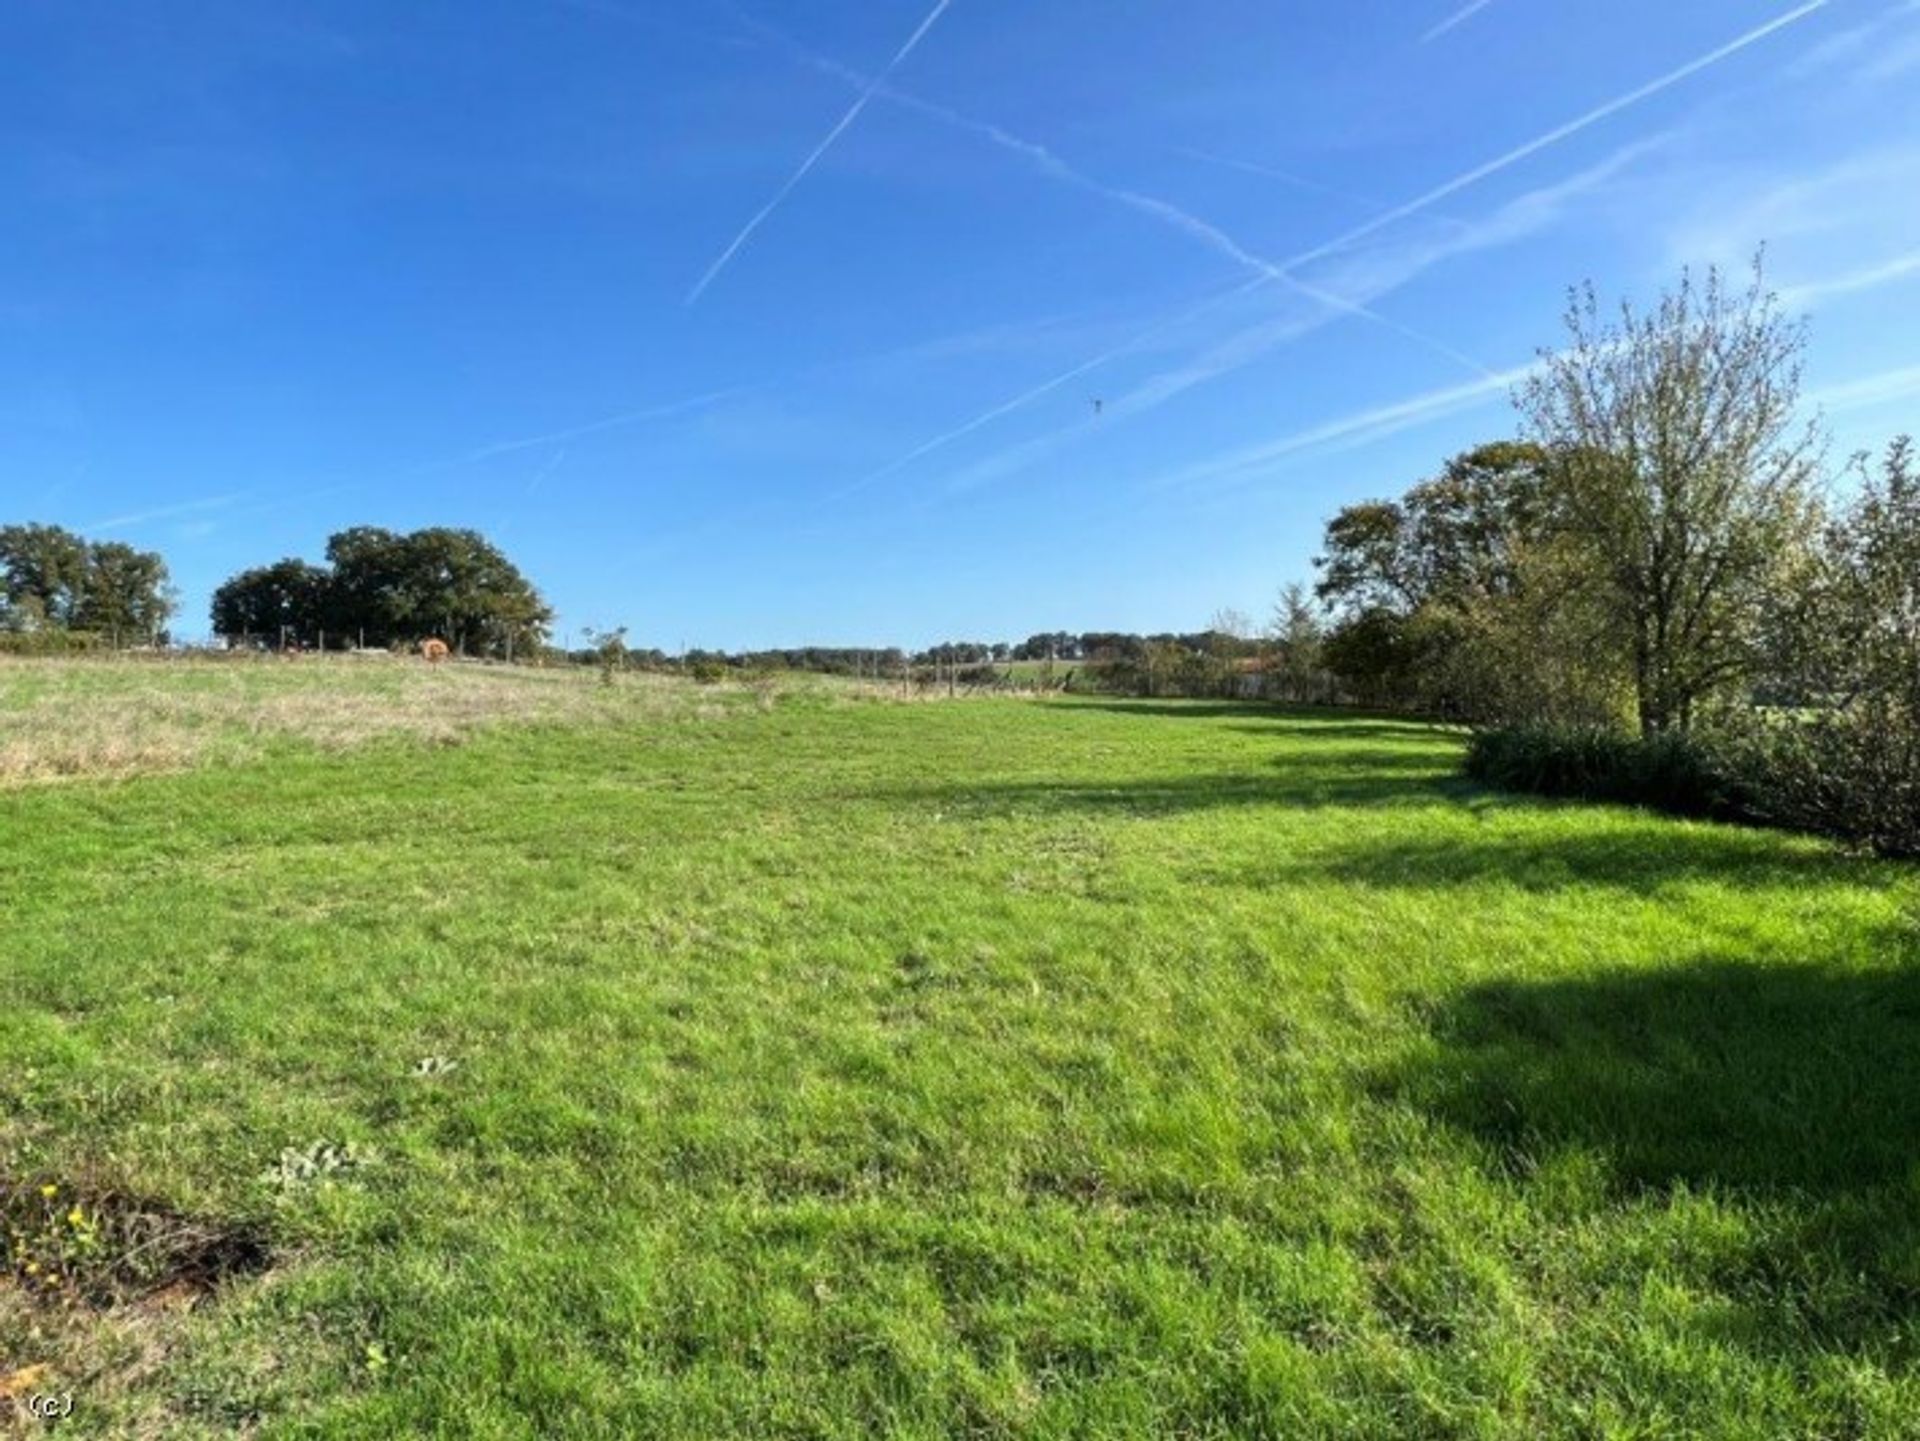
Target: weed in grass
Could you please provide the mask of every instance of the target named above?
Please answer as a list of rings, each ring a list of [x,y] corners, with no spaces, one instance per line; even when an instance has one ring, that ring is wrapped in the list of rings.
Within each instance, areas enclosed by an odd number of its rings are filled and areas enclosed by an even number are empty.
[[[291,1190],[311,1185],[355,1177],[376,1163],[377,1154],[373,1149],[351,1141],[340,1143],[323,1140],[316,1140],[303,1147],[285,1147],[276,1162],[262,1173],[263,1182],[282,1190]]]

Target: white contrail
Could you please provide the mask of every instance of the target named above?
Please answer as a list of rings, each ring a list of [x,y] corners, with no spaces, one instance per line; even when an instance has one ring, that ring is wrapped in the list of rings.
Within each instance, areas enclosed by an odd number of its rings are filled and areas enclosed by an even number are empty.
[[[1452,30],[1492,3],[1492,0],[1471,0],[1467,4],[1425,32],[1422,37],[1422,43],[1427,43]]]
[[[1679,83],[1830,4],[1832,0],[1810,0],[1690,62],[1593,109],[1580,116],[1334,238],[1281,262],[1277,268],[1289,271],[1336,252],[1400,220],[1405,219]],[[1039,385],[931,441],[860,483],[869,483],[1074,379],[1127,353],[1151,337],[1213,307],[1221,297],[1215,297],[1154,324],[1138,336]],[[1264,274],[1241,288],[1242,292],[1263,287],[1269,280]]]
[[[1148,326],[1121,343],[926,441],[912,450],[827,497],[835,501],[864,489],[893,474],[921,458],[1083,376],[1147,344],[1166,331],[1195,318],[1225,302],[1244,295],[1268,283],[1264,274]]]
[[[1812,393],[1807,399],[1818,409],[1830,411],[1844,411],[1882,405],[1920,395],[1920,364],[1891,370],[1823,388]]]
[[[1276,439],[1240,449],[1192,465],[1161,478],[1152,489],[1187,486],[1201,480],[1246,480],[1262,469],[1303,451],[1339,444],[1357,444],[1477,406],[1511,390],[1539,367],[1537,360],[1465,384],[1428,391],[1404,400],[1371,407]]]
[[[1168,152],[1215,165],[1269,178],[1300,190],[1321,194],[1369,209],[1378,208],[1380,201],[1324,183],[1288,170],[1184,145],[1167,146]]]
[[[648,420],[668,418],[679,414],[706,408],[756,387],[742,385],[711,391],[676,401],[618,414],[549,433],[485,445],[443,465],[461,465],[474,463],[512,452],[564,443],[602,431]]]
[[[529,480],[524,493],[528,497],[532,496],[565,462],[569,451],[562,445],[554,453]]]
[[[156,521],[226,508],[248,498],[251,492],[231,492],[224,494],[168,504],[142,511],[123,514],[92,522],[82,527],[83,531],[94,532],[135,527]]]
[[[839,120],[766,204],[754,215],[708,268],[686,297],[686,304],[693,305],[753,234],[771,215],[858,117],[890,74],[907,58],[950,5],[953,0],[938,0],[919,26]]]
[[[1830,297],[1856,293],[1920,274],[1920,248],[1871,268],[1783,289],[1780,294],[1781,302],[1790,307],[1805,306]]]
[[[1325,308],[1372,322],[1483,377],[1490,372],[1480,362],[1438,339],[1382,315],[1360,303],[1309,284],[1280,266],[1250,251],[1217,226],[1157,197],[1101,182],[1076,169],[1044,145],[939,104],[877,82],[828,57],[811,52],[768,26],[756,26],[811,64],[861,88],[863,99],[877,95],[1015,153],[1048,177],[1138,211],[1199,241],[1254,274],[1254,287],[1278,281]],[[835,499],[858,491],[937,449],[1033,401],[1219,303],[1219,296],[1138,334],[1121,347],[1076,366],[938,436],[835,493]]]
[[[1554,129],[1403,204],[1287,262],[1288,266],[1303,264],[1343,248],[1395,222],[1429,208],[1433,204],[1566,139],[1689,78],[1832,3],[1832,0],[1807,0],[1803,4],[1705,54]]]
[[[1263,280],[1280,283],[1325,307],[1375,323],[1482,376],[1490,373],[1484,365],[1441,341],[1380,314],[1362,304],[1310,284],[1290,273],[1291,263],[1277,264],[1245,249],[1219,228],[1171,204],[1131,190],[1103,186],[1067,171],[1076,181],[1109,198],[1157,218],[1222,253]]]
[[[1632,143],[1578,174],[1519,196],[1471,224],[1449,233],[1446,239],[1407,248],[1388,264],[1378,257],[1359,268],[1360,278],[1341,281],[1338,290],[1371,302],[1400,288],[1434,265],[1460,254],[1511,243],[1558,221],[1564,204],[1607,180],[1670,137],[1665,135]],[[1292,343],[1326,321],[1326,312],[1265,320],[1241,330],[1174,369],[1153,376],[1116,397],[1109,392],[1102,414],[1111,422],[1147,412],[1194,387],[1240,369],[1280,345]],[[1085,423],[1065,426],[1009,447],[958,472],[949,483],[949,490],[963,490],[1029,465],[1067,439],[1084,432]]]

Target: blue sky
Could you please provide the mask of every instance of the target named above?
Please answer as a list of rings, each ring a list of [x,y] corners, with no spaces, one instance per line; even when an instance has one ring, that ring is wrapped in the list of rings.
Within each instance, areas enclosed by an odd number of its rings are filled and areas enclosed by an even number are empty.
[[[1607,292],[1649,296],[1685,263],[1735,263],[1767,241],[1772,280],[1813,319],[1807,382],[1842,452],[1920,427],[1920,0],[1193,0],[1183,5],[1081,0],[411,0],[11,0],[0,23],[0,518],[49,520],[163,550],[182,592],[181,634],[204,634],[209,591],[238,567],[319,549],[344,525],[470,524],[499,539],[559,607],[563,632],[621,623],[663,648],[1020,637],[1036,629],[1195,629],[1223,605],[1264,616],[1280,583],[1306,577],[1323,517],[1350,499],[1399,491],[1457,448],[1510,431],[1514,371],[1555,338],[1565,286],[1590,276]]]

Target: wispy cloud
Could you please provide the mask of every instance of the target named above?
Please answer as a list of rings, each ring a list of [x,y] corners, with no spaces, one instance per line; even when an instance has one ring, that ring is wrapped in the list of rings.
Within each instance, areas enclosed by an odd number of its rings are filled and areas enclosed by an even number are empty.
[[[1920,275],[1920,248],[1887,261],[1861,269],[1786,288],[1779,295],[1784,304],[1795,307],[1809,306],[1836,296],[1859,293]]]
[[[785,200],[864,110],[885,81],[914,50],[951,4],[953,0],[938,0],[918,27],[854,101],[850,107],[767,202],[752,217],[709,266],[685,298],[688,305],[695,303],[758,229]]]
[[[525,495],[529,497],[535,494],[548,479],[559,470],[567,458],[568,450],[562,445],[533,475],[526,486]]]
[[[1913,196],[1920,187],[1920,144],[1911,141],[1863,152],[1855,150],[1824,166],[1768,167],[1700,188],[1686,218],[1675,226],[1668,242],[1672,263],[1739,265],[1764,242],[1775,258],[1793,263],[1832,266],[1845,260],[1831,253],[1836,247],[1888,249],[1910,245],[1913,238]]]
[[[1826,7],[1832,0],[1810,0],[1645,84],[1621,94],[1483,164],[1472,167],[1424,193],[1330,239],[1281,262],[1278,268],[1288,272],[1348,249],[1392,225],[1430,210],[1433,206],[1679,84]],[[892,473],[1083,376],[1131,352],[1154,336],[1197,317],[1220,302],[1217,295],[1155,322],[1136,337],[1072,367],[940,434],[865,479],[860,486]],[[1256,276],[1242,291],[1269,284],[1266,276]]]
[[[1432,205],[1509,168],[1671,88],[1827,7],[1833,0],[1810,0],[1645,84],[1621,94],[1483,164],[1479,165],[1297,257],[1289,264],[1299,264],[1342,249],[1398,221],[1429,209]]]
[[[248,492],[233,492],[224,494],[171,503],[139,511],[125,513],[94,521],[81,528],[88,532],[98,532],[139,527],[158,521],[224,509],[247,498]]]
[[[1214,165],[1264,177],[1303,191],[1323,195],[1371,210],[1379,208],[1378,201],[1282,168],[1187,146],[1168,146],[1168,152]]]
[[[1342,293],[1377,301],[1435,266],[1460,255],[1514,243],[1564,222],[1576,205],[1672,138],[1664,133],[1626,146],[1587,169],[1514,198],[1477,220],[1452,224],[1443,230],[1345,257],[1331,283]],[[1330,317],[1320,311],[1265,318],[1238,330],[1179,365],[1153,375],[1105,404],[1105,419],[1115,423],[1161,406],[1187,391],[1238,370],[1318,329]],[[970,489],[1022,469],[1086,430],[1077,424],[1013,445],[959,471],[949,484],[953,490]]]
[[[1291,272],[1288,266],[1257,254],[1216,225],[1169,201],[1136,190],[1099,181],[1065,161],[1049,147],[948,107],[870,79],[835,60],[809,50],[773,28],[756,24],[756,29],[791,50],[809,64],[861,88],[862,96],[879,96],[1011,153],[1042,175],[1141,214],[1198,242],[1264,281],[1280,283],[1335,311],[1367,320],[1476,373],[1485,373],[1479,362],[1437,338],[1373,312],[1353,299],[1309,285]]]
[[[1266,282],[1258,277],[1178,313],[1161,319],[1116,345],[927,440],[901,456],[833,493],[828,499],[842,499],[867,488],[896,473],[915,462],[1085,376],[1126,354],[1140,351],[1177,326],[1225,302],[1245,295]]]
[[[1469,2],[1426,31],[1421,38],[1423,43],[1431,42],[1462,24],[1492,3],[1492,0],[1469,0]]]
[[[1489,375],[1477,381],[1427,391],[1401,400],[1367,408],[1254,445],[1237,448],[1158,478],[1153,489],[1184,488],[1211,481],[1223,486],[1253,481],[1285,461],[1308,452],[1361,445],[1407,429],[1480,407],[1508,393],[1536,369],[1538,361]]]
[[[563,429],[529,437],[492,443],[440,464],[457,465],[476,463],[518,451],[567,443],[603,431],[651,420],[667,418],[708,408],[752,390],[754,386],[742,385],[712,391],[675,401],[620,413]]]
[[[1823,388],[1809,395],[1809,401],[1824,412],[1839,412],[1867,408],[1920,397],[1920,364],[1889,370]]]
[[[1920,0],[1900,0],[1858,24],[1835,33],[1809,49],[1791,68],[1794,75],[1809,76],[1824,70],[1845,68],[1850,82],[1875,84],[1887,81],[1920,64],[1920,32],[1914,25],[1920,18]]]

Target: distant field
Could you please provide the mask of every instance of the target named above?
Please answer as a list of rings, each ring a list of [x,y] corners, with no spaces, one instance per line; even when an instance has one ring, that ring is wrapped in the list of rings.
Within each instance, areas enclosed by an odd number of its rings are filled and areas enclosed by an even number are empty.
[[[13,785],[0,798],[0,1196],[14,1249],[0,1293],[0,1395],[71,1392],[63,1434],[403,1436],[1906,1436],[1920,1423],[1920,880],[1789,836],[1489,796],[1455,779],[1458,739],[1414,725],[1214,704],[1001,700],[903,705],[820,687],[756,692],[411,667],[374,673],[291,666],[235,672],[0,667],[0,744],[32,747],[18,728],[151,705],[157,759],[100,767],[134,779]],[[79,719],[69,755],[95,755],[114,723]]]

